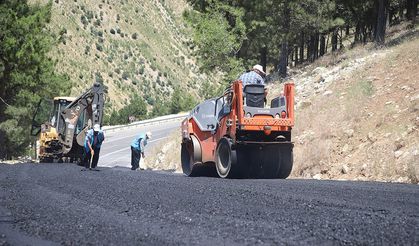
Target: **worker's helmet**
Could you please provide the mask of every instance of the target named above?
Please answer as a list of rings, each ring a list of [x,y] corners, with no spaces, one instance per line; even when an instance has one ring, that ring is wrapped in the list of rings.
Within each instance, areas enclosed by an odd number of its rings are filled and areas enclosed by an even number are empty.
[[[257,70],[263,74],[263,75],[267,75],[266,74],[264,71],[262,66],[258,64],[253,66],[253,70]]]
[[[100,125],[99,124],[95,124],[93,128],[93,130],[97,132],[98,131],[100,131]]]
[[[153,138],[152,137],[152,133],[149,131],[150,132],[146,132],[146,137],[149,139]]]

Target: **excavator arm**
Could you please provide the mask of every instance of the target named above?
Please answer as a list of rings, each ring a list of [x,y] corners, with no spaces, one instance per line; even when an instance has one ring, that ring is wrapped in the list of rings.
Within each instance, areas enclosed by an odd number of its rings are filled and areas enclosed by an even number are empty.
[[[60,114],[60,120],[62,123],[58,129],[59,139],[63,146],[62,150],[63,154],[67,154],[72,149],[76,128],[80,126],[83,130],[79,132],[76,132],[77,136],[77,143],[82,147],[86,129],[96,124],[101,125],[104,111],[104,93],[103,86],[99,83],[95,83],[92,87],[66,107]],[[77,127],[80,117],[84,117],[82,125]]]

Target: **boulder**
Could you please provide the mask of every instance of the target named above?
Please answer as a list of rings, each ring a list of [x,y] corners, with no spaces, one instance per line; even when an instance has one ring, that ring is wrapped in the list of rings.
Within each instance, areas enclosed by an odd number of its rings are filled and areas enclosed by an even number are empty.
[[[373,143],[377,141],[377,137],[371,132],[369,132],[367,136],[368,140]]]
[[[308,107],[312,105],[312,102],[309,100],[305,100],[300,103],[300,107],[303,109]]]
[[[394,152],[394,157],[397,159],[402,156],[404,152],[400,150]]]
[[[324,92],[323,95],[324,96],[328,96],[334,93],[330,90],[328,90]]]
[[[344,174],[348,174],[349,172],[349,168],[345,163],[341,168],[341,173]]]
[[[352,138],[354,134],[354,130],[353,129],[349,129],[344,131],[345,134],[348,138]]]
[[[322,75],[317,75],[314,79],[314,81],[313,82],[317,84],[320,83],[324,82],[325,80]]]

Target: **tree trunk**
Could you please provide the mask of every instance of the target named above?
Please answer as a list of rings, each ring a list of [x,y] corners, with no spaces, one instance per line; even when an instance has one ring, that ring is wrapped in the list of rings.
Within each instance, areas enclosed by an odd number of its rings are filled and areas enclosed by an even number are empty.
[[[328,46],[330,35],[328,32],[327,36],[325,48],[325,55],[328,51]]]
[[[376,30],[374,40],[376,44],[380,45],[384,44],[385,40],[386,25],[387,7],[387,0],[378,0],[378,11],[376,26]]]
[[[267,53],[268,51],[266,46],[265,46],[260,49],[260,62],[265,72],[266,71],[268,70],[266,70],[267,64]]]
[[[407,5],[407,15],[409,20],[412,21],[413,26],[416,22],[417,8],[418,0],[408,0]]]
[[[354,42],[355,44],[359,42],[361,40],[360,36],[361,34],[360,29],[360,25],[358,22],[355,28]]]
[[[304,32],[301,32],[300,48],[300,62],[303,63],[304,61],[304,47],[305,37]]]
[[[350,26],[348,25],[346,25],[345,35],[348,36],[350,35]]]
[[[320,34],[318,32],[315,34],[314,47],[314,59],[318,59],[319,55],[319,42]]]
[[[332,39],[332,52],[335,52],[337,50],[338,46],[338,30],[337,28],[333,30]]]
[[[414,10],[413,6],[414,0],[407,0],[406,5],[406,9],[407,11],[406,15],[408,20],[412,20],[413,12],[413,8]]]
[[[279,73],[281,77],[285,78],[287,75],[287,66],[288,48],[288,43],[285,41],[284,41],[281,46],[281,50],[279,64]]]
[[[281,77],[285,78],[287,75],[288,54],[289,51],[288,46],[288,36],[290,32],[290,13],[289,2],[285,0],[284,5],[283,14],[284,18],[282,23],[281,23],[280,27],[282,26],[283,31],[284,35],[281,46],[281,50],[279,62],[279,73]]]
[[[324,55],[325,54],[325,50],[326,42],[325,35],[323,34],[321,34],[320,41],[320,57]]]
[[[298,47],[296,44],[294,47],[294,54],[295,58],[294,56],[295,65],[298,65],[299,63],[298,53],[299,53]]]
[[[399,8],[399,15],[398,13],[399,17],[399,21],[403,21],[404,20],[404,16],[405,4],[400,3]]]

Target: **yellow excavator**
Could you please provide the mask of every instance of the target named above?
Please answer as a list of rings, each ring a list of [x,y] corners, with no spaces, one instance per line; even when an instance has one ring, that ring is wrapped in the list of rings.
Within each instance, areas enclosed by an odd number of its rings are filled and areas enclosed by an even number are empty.
[[[102,121],[104,109],[104,95],[103,86],[99,83],[93,83],[95,84],[79,97],[55,97],[52,103],[45,100],[40,101],[32,121],[32,135],[39,135],[39,140],[37,144],[37,156],[40,162],[72,162],[79,161],[82,156],[83,150],[83,146],[86,132],[96,124],[102,125]],[[40,124],[38,122],[48,117],[48,122]]]

